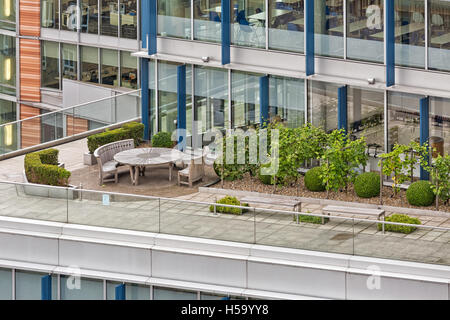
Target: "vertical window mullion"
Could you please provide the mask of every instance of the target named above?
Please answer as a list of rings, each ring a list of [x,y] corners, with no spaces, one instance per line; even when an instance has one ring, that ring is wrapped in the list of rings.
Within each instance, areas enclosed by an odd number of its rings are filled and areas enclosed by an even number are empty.
[[[158,59],[154,59],[155,81],[155,114],[156,119],[155,124],[156,122],[156,127],[154,132],[157,133],[159,132],[160,123],[159,116],[159,89],[158,76],[158,72],[159,66]]]
[[[425,24],[425,70],[428,70],[429,66],[427,65],[429,64],[428,57],[428,52],[429,40],[428,42],[429,36],[429,14],[428,9],[429,11],[428,4],[428,0],[424,0],[425,2],[424,12]]]
[[[265,0],[265,8],[266,6],[265,15],[265,19],[266,17],[265,24],[265,47],[267,51],[269,48],[269,0]]]
[[[117,29],[118,38],[122,37],[121,36],[121,15],[120,0],[117,0],[118,16],[118,31]]]
[[[191,14],[190,21],[191,32],[190,39],[193,40],[194,40],[194,0],[191,0],[190,3],[190,16]]]
[[[97,0],[97,8],[98,14],[97,21],[98,27],[97,34],[100,35],[101,33],[101,23],[103,11],[102,4],[102,0]]]
[[[348,59],[347,58],[347,0],[344,0],[343,3],[343,30],[344,48],[344,60]]]
[[[97,48],[98,52],[98,83],[101,84],[102,82],[101,69],[102,71],[102,52],[101,48]]]

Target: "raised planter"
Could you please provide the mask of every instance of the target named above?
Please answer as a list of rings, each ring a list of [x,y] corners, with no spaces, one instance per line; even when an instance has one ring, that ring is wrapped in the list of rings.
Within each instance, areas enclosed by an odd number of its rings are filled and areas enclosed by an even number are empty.
[[[70,185],[67,188],[63,187],[53,187],[44,185],[34,184],[30,184],[26,176],[25,171],[23,171],[24,180],[28,185],[21,185],[23,191],[26,195],[43,197],[50,198],[63,199],[67,199],[71,200],[78,199],[79,195],[79,191],[76,186]]]
[[[97,164],[97,160],[94,155],[93,153],[85,152],[83,156],[83,164],[91,166]]]

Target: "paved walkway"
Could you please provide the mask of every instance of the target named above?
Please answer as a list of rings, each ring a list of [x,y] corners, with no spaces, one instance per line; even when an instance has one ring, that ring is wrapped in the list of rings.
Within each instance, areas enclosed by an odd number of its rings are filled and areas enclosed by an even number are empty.
[[[385,235],[378,231],[374,222],[364,221],[353,223],[351,219],[346,220],[332,219],[326,224],[295,223],[292,214],[256,211],[246,213],[240,216],[228,214],[212,214],[207,205],[195,204],[170,200],[146,200],[132,196],[114,196],[104,199],[102,193],[83,192],[82,199],[70,200],[26,195],[22,187],[0,184],[0,215],[107,227],[199,237],[214,239],[321,251],[433,263],[450,265],[450,231],[419,229],[408,235],[387,232]],[[217,196],[205,193],[199,193],[185,196],[193,200],[211,202]],[[431,220],[446,219],[430,217]],[[440,223],[447,224],[447,220]]]

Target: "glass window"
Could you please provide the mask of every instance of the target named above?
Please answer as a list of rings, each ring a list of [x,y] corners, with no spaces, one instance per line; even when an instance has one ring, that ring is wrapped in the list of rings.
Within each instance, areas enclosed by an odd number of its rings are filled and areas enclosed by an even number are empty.
[[[191,36],[190,23],[191,15],[191,11],[190,0],[158,0],[158,33],[162,36],[184,38],[189,39]]]
[[[90,47],[86,47],[82,46],[81,49],[81,80],[85,82],[90,82],[99,83],[98,69],[99,67],[98,62],[99,58],[98,53],[98,48]]]
[[[275,120],[275,119],[284,123],[289,127],[293,128],[302,126],[305,122],[305,111],[304,80],[300,79],[287,78],[283,77],[270,76],[269,81],[269,115],[270,119]]]
[[[395,143],[408,145],[411,141],[415,141],[419,142],[420,136],[420,96],[405,93],[393,92],[388,92],[388,151],[392,151],[393,147]]]
[[[40,273],[25,271],[15,270],[15,300],[41,300],[42,296],[41,289],[42,284],[41,280],[43,276],[48,275],[44,273]],[[52,299],[57,299],[57,276],[53,274],[52,279]]]
[[[300,0],[269,0],[269,48],[287,51],[304,52],[304,3]]]
[[[396,64],[404,66],[419,67],[423,68],[425,64],[425,20],[424,16],[425,8],[423,0],[395,0],[395,54]]]
[[[41,41],[41,55],[42,59],[41,74],[41,87],[60,89],[59,64],[59,44],[56,42],[45,41]]]
[[[103,280],[83,278],[78,278],[71,276],[61,275],[61,300],[103,300],[104,297],[103,292]]]
[[[0,300],[11,300],[12,298],[12,271],[8,269],[0,269]]]
[[[194,84],[195,100],[195,119],[197,122],[197,133],[202,134],[214,128],[221,130],[229,127],[228,122],[228,74],[227,70],[202,67],[196,66],[194,72],[195,86]]]
[[[102,63],[101,72],[101,83],[109,85],[118,86],[118,51],[109,49],[101,49],[102,55],[101,59]]]
[[[12,95],[16,95],[16,44],[16,38],[0,34],[0,93]]]
[[[383,153],[384,151],[384,92],[380,91],[368,90],[355,87],[348,87],[347,97],[348,101],[348,133],[352,135],[355,138],[359,138],[363,135],[366,139],[366,143],[371,147],[376,148],[378,154]]]
[[[309,110],[308,112],[310,121],[314,126],[323,128],[327,133],[337,129],[337,111],[338,101],[337,96],[339,85],[323,82],[315,81],[311,81],[308,90],[308,106]]]
[[[347,3],[347,57],[351,59],[384,63],[384,0],[365,1],[357,0],[349,0]]]
[[[41,0],[41,27],[46,28],[51,28],[58,29],[59,27],[59,1],[57,0]]]
[[[125,283],[125,292],[126,300],[150,300],[150,287],[142,285],[130,283]],[[107,281],[107,300],[115,300],[115,287],[123,283],[121,282]]]
[[[428,0],[429,16],[428,22],[429,26],[429,69],[445,70],[450,71],[450,2],[446,0]]]
[[[98,34],[98,4],[97,0],[81,0],[81,19],[80,24],[81,32],[85,33]]]
[[[150,137],[151,138],[157,131],[157,125],[156,108],[157,104],[155,100],[156,100],[156,93],[155,68],[156,64],[155,64],[154,60],[150,60],[149,63],[149,115],[150,133],[149,131]]]
[[[0,29],[4,29],[12,31],[15,31],[16,17],[16,1],[14,0],[0,0]]]
[[[77,79],[77,46],[75,45],[63,43],[62,46],[62,70],[63,78],[65,78],[75,80]]]
[[[111,1],[113,0],[101,0],[101,34],[104,35],[116,37],[118,36],[119,17],[118,8],[118,4],[117,0]]]
[[[438,153],[443,156],[450,153],[450,99],[431,97],[430,100],[430,130],[429,134],[430,138],[430,147],[437,150],[433,153],[433,157],[437,157]]]
[[[344,24],[343,13],[343,0],[327,0],[325,1],[314,1],[314,10],[315,14],[314,18],[315,26],[315,53],[319,55],[337,57],[343,57],[344,51],[344,46],[343,35],[344,29],[343,22]]]
[[[137,89],[137,58],[132,56],[130,52],[122,51],[121,52],[121,86],[130,88]]]
[[[221,42],[221,1],[219,0],[206,1],[202,0],[194,0],[193,4],[194,6],[194,38],[198,40],[210,41],[215,42]]]
[[[197,294],[196,292],[192,292],[174,289],[162,288],[154,287],[153,290],[153,299],[156,300],[197,300]]]
[[[61,29],[63,30],[76,31],[77,29],[77,19],[79,10],[78,9],[76,0],[61,0]]]
[[[0,154],[9,152],[17,149],[17,124],[12,124],[0,127]],[[0,125],[15,121],[17,120],[16,103],[11,101],[0,99]],[[1,291],[0,294],[1,297]]]
[[[232,85],[232,103],[231,101],[233,125],[234,128],[255,126],[254,125],[260,122],[259,84],[259,80],[260,76],[253,74],[235,71],[232,71],[231,75]]]
[[[254,47],[260,47],[264,48],[266,42],[265,31],[266,9],[264,0],[244,1],[246,0],[234,0],[231,15],[232,22],[231,39],[232,44]]]
[[[63,117],[62,113],[58,112],[53,112],[47,115],[44,114],[49,113],[49,111],[41,109],[41,115],[43,115],[40,120],[41,126],[41,143],[52,141],[58,139],[63,138]]]
[[[120,0],[121,25],[121,37],[131,39],[137,39],[137,18],[138,20],[137,11],[137,0]]]

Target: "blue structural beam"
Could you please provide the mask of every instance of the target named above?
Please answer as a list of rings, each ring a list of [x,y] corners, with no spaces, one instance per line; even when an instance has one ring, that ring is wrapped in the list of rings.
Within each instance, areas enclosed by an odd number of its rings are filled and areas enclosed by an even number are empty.
[[[429,97],[425,97],[420,100],[420,144],[422,145],[429,142]],[[429,172],[427,172],[422,166],[420,169],[420,179],[423,180],[429,180]],[[428,157],[428,162],[429,160],[429,155]]]
[[[395,85],[395,21],[394,0],[387,0],[386,3],[386,64],[386,86],[389,87]]]
[[[306,64],[305,68],[306,72],[306,76],[313,75],[315,72],[315,61],[314,56],[315,58],[314,34],[314,0],[305,0],[305,54],[306,58],[305,60]]]
[[[186,144],[186,65],[182,65],[177,67],[177,134],[178,150],[185,150]]]
[[[347,118],[347,87],[348,86],[338,87],[338,129],[344,129],[347,134],[348,121]]]
[[[141,31],[142,47],[148,49],[148,53],[149,55],[157,53],[157,0],[142,0],[141,3],[141,17],[146,17],[141,19]]]
[[[51,300],[52,294],[52,279],[50,275],[46,275],[41,278],[41,300]]]
[[[120,284],[115,287],[115,300],[126,300],[126,293],[125,284]]]
[[[144,131],[144,135],[143,140],[149,140],[149,134],[150,130],[149,123],[149,60],[145,58],[140,58],[141,72],[140,70],[141,84],[141,112],[142,122],[145,126]]]
[[[221,46],[222,54],[221,52],[222,65],[230,64],[230,19],[230,0],[222,0],[221,5],[221,32],[222,48]]]
[[[268,76],[264,76],[259,78],[260,90],[259,89],[260,101],[260,123],[262,127],[266,127],[266,125],[269,120],[269,78]]]

